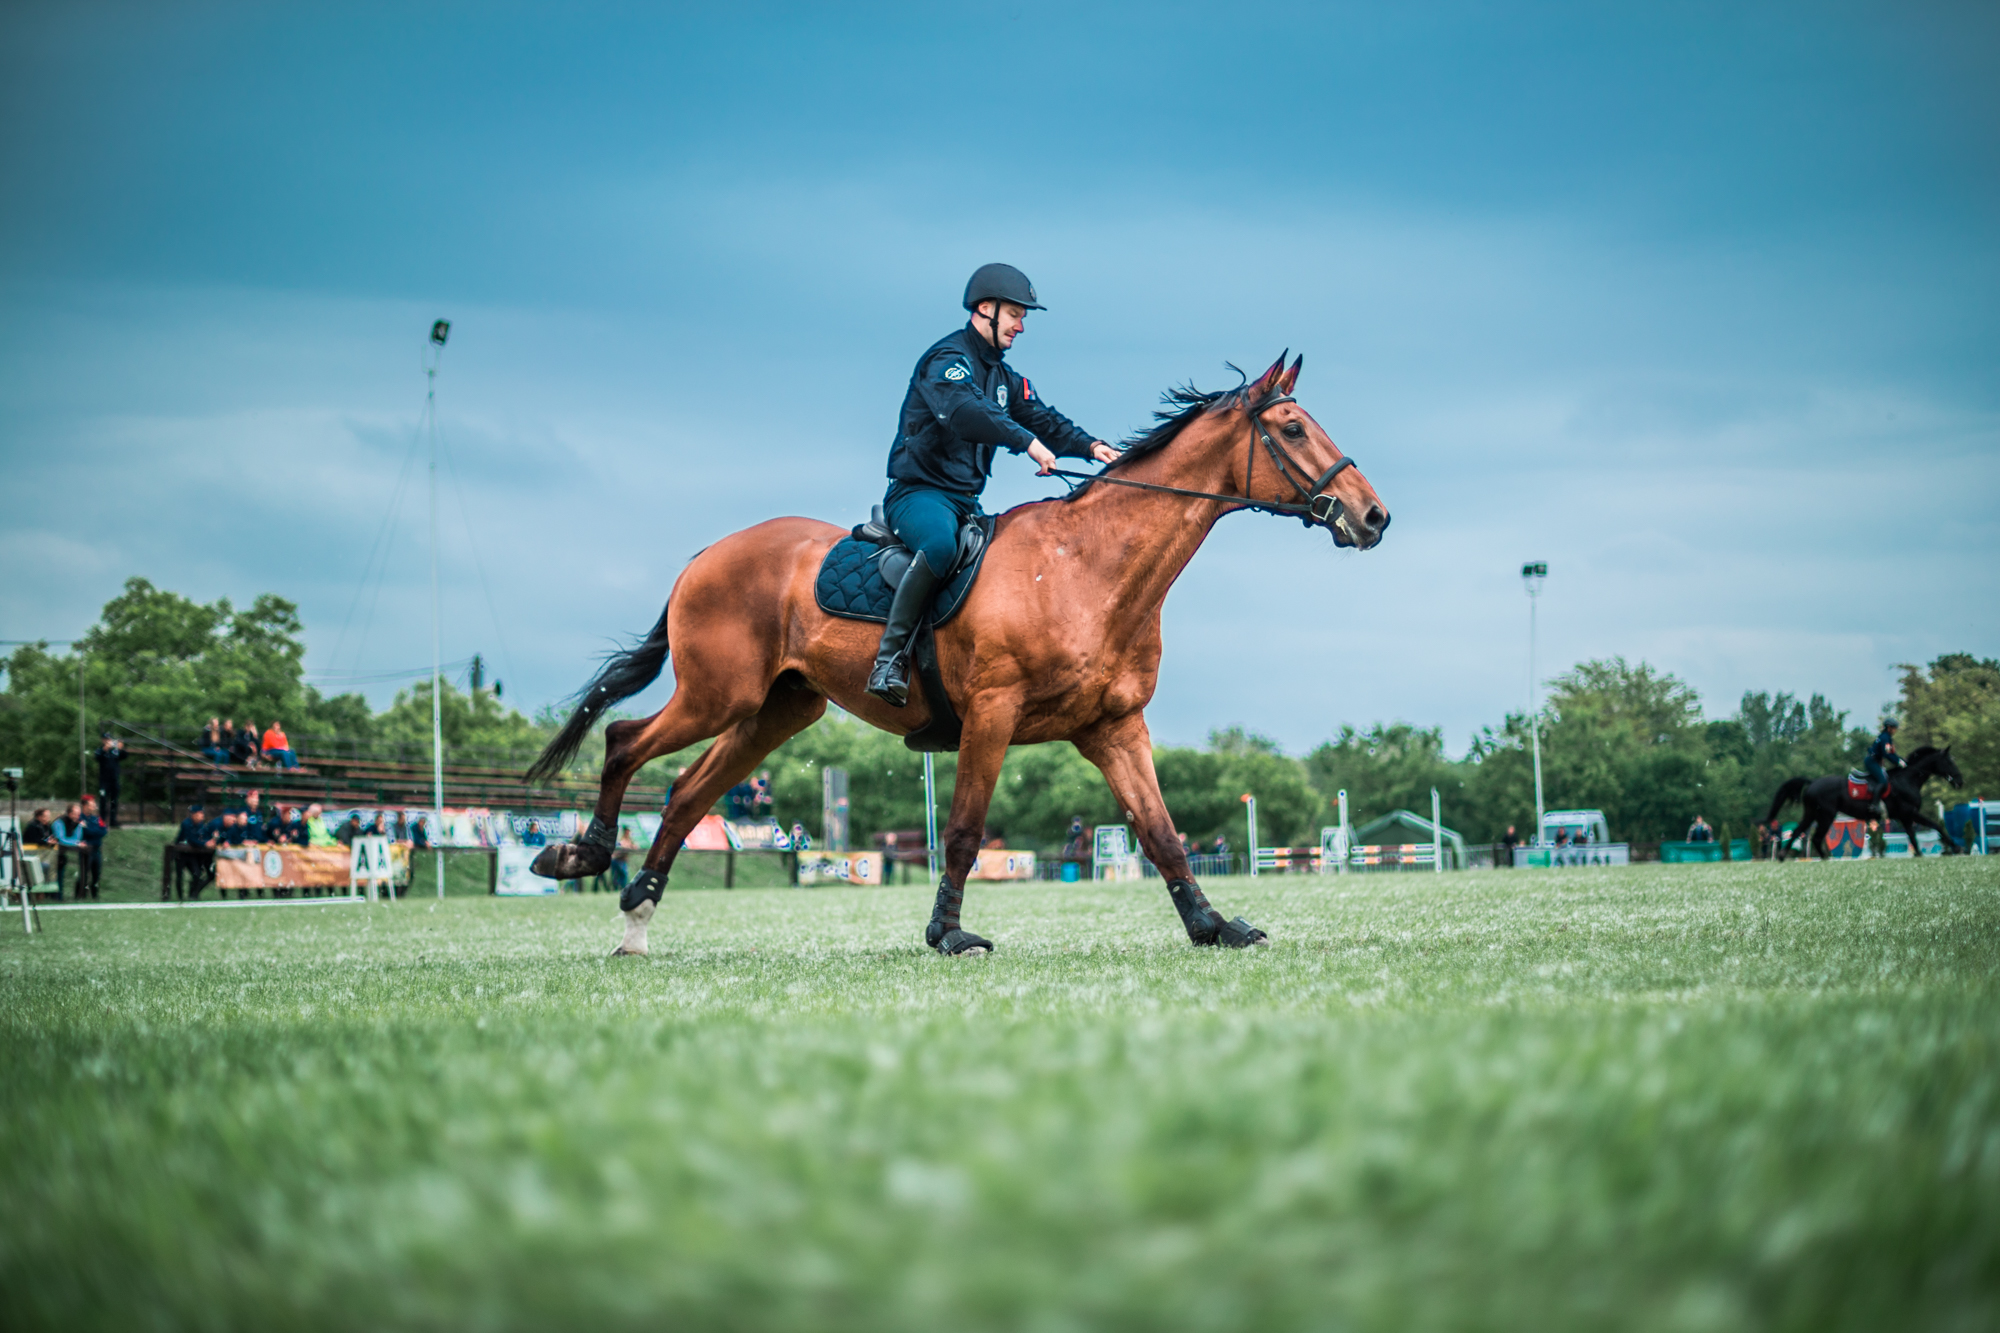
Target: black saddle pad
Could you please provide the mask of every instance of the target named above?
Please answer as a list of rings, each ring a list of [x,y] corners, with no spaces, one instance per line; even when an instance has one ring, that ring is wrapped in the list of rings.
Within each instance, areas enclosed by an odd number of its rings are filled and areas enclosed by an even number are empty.
[[[815,597],[820,609],[834,616],[879,623],[886,622],[894,588],[884,570],[899,579],[909,557],[907,547],[881,545],[850,535],[834,545],[825,557],[815,582]],[[964,562],[933,597],[929,618],[930,624],[942,626],[957,613],[976,579],[994,531],[995,516],[979,515],[974,521],[980,525],[984,536],[972,558]]]

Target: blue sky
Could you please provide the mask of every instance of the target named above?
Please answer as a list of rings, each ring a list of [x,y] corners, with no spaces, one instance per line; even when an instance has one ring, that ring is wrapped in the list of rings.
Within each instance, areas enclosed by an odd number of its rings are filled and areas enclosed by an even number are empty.
[[[1693,683],[1719,716],[1747,689],[1822,691],[1861,718],[1894,694],[1894,664],[1961,650],[2000,656],[2000,616],[1990,611],[2000,459],[2000,10],[1968,5],[799,7],[297,9],[11,5],[0,18],[0,445],[15,501],[0,532],[0,638],[70,637],[132,573],[202,599],[276,591],[300,601],[323,688],[421,666],[429,653],[422,490],[405,494],[380,586],[363,578],[416,428],[428,321],[455,321],[442,372],[444,656],[484,653],[526,708],[575,689],[608,639],[649,625],[685,558],[722,534],[780,512],[854,521],[878,498],[894,414],[915,354],[955,324],[964,275],[991,258],[1020,264],[1046,298],[1013,357],[1057,406],[1106,437],[1138,427],[1168,382],[1230,383],[1223,361],[1261,367],[1286,346],[1305,353],[1300,400],[1360,462],[1397,517],[1379,551],[1341,554],[1295,525],[1244,514],[1222,522],[1170,599],[1155,736],[1182,743],[1239,722],[1303,751],[1351,721],[1444,724],[1453,751],[1527,695],[1525,559],[1551,562],[1541,621],[1544,674],[1587,656],[1642,658]],[[1004,461],[989,508],[1048,494],[1022,461]]]

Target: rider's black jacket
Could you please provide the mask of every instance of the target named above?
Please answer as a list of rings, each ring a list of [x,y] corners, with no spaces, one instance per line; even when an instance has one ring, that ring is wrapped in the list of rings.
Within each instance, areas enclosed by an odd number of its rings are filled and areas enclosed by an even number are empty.
[[[1021,453],[1038,437],[1057,456],[1088,457],[1095,438],[1044,402],[1026,379],[1005,363],[1003,353],[968,324],[928,348],[915,367],[905,398],[887,469],[889,478],[975,496],[984,489],[997,447]]]

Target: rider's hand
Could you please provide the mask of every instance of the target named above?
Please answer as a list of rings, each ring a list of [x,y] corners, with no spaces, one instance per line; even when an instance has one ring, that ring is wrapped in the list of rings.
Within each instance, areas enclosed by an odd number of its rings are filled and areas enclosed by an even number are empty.
[[[1091,454],[1098,462],[1108,465],[1116,461],[1121,455],[1121,451],[1101,440],[1094,441],[1091,447]]]
[[[1029,457],[1038,465],[1038,475],[1049,475],[1056,463],[1056,457],[1050,449],[1039,440],[1034,440],[1026,451]]]

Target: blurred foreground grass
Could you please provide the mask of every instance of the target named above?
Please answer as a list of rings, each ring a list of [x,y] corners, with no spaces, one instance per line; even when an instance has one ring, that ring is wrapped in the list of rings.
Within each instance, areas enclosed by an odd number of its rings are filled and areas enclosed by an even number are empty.
[[[974,886],[967,922],[1001,941],[994,958],[942,961],[917,945],[929,893],[900,889],[670,893],[647,960],[609,960],[615,908],[602,897],[50,915],[34,940],[0,929],[1,1315],[8,1327],[1328,1328],[1982,1328],[2000,1321],[2000,873],[1970,861],[1672,868],[1211,883],[1218,904],[1273,929],[1274,947],[1241,955],[1189,950],[1159,886]]]

